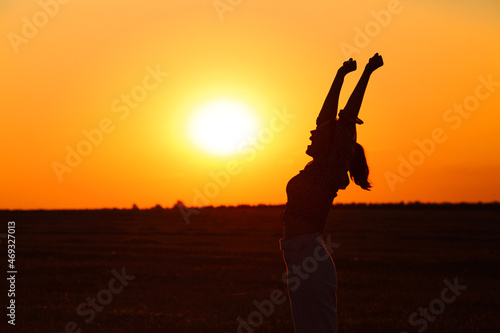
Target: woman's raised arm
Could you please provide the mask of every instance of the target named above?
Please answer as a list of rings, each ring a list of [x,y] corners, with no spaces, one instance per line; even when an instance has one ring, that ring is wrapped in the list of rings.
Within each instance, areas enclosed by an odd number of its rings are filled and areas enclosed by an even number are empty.
[[[368,82],[371,74],[375,70],[383,65],[383,60],[381,56],[377,53],[371,58],[366,66],[364,71],[360,78],[344,109],[342,110],[341,115],[343,119],[350,121],[356,121],[360,110],[361,105]]]
[[[355,61],[351,58],[348,61],[344,62],[342,67],[338,71],[327,96],[324,103],[319,115],[316,121],[317,127],[326,121],[333,120],[337,117],[339,96],[342,85],[346,74],[355,70],[357,65]]]

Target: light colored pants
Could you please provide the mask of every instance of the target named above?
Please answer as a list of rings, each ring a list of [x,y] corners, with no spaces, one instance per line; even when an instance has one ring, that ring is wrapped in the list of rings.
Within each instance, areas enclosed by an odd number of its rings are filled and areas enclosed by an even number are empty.
[[[337,279],[335,265],[325,246],[320,233],[299,235],[288,240],[280,239],[280,245],[287,268],[287,284],[293,318],[295,333],[338,333],[338,327],[336,297]]]

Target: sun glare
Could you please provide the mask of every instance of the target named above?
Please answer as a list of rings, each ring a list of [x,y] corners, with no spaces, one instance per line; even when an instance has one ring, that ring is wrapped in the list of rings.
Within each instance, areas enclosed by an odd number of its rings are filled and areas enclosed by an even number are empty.
[[[194,144],[204,151],[213,154],[223,156],[234,154],[247,142],[249,137],[256,134],[258,127],[258,121],[253,111],[246,105],[238,101],[226,99],[219,99],[203,105],[195,111],[190,120],[188,129],[190,137]]]

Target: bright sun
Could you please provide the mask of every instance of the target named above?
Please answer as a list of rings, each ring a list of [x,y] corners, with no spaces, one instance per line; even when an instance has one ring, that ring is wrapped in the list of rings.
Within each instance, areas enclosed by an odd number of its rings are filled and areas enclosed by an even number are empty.
[[[200,148],[205,151],[212,154],[224,156],[236,153],[248,140],[249,137],[256,134],[258,127],[258,122],[252,110],[244,104],[234,100],[226,99],[219,99],[203,105],[195,111],[190,120],[188,128],[189,136],[194,143]]]

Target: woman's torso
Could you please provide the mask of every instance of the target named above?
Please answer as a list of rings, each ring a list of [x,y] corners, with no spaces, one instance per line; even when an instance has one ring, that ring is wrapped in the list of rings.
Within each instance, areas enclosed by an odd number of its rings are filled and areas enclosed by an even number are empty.
[[[282,218],[285,239],[306,233],[323,232],[327,217],[333,201],[339,189],[345,189],[350,182],[347,173],[354,150],[354,145],[356,137],[355,124],[350,122],[340,120],[337,121],[333,147],[327,158],[323,161],[314,161],[309,164],[288,182],[286,189],[288,200]]]

